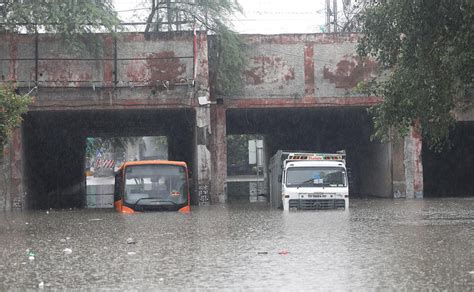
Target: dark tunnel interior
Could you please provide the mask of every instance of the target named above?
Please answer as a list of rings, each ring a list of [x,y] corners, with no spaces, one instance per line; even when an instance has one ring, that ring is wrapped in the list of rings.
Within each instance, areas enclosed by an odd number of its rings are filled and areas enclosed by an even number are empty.
[[[370,141],[372,130],[372,123],[365,108],[339,108],[329,108],[253,109],[232,109],[227,111],[227,134],[260,134],[264,136],[267,157],[266,162],[278,150],[292,150],[326,152],[332,153],[343,149],[347,152],[347,166],[351,171],[351,196],[355,197],[376,196],[389,196],[380,191],[390,175],[389,168],[374,160],[386,159],[386,145]],[[377,173],[383,178],[377,181],[371,178],[373,173]]]
[[[28,209],[65,208],[82,208],[85,204],[85,179],[84,174],[86,137],[116,137],[139,136],[167,136],[170,147],[168,155],[170,160],[179,160],[187,162],[189,168],[192,169],[194,154],[193,142],[194,132],[194,111],[190,110],[180,109],[178,110],[145,110],[103,111],[31,112],[26,115],[23,124],[23,142],[25,181],[28,205]]]
[[[474,196],[474,122],[458,122],[450,134],[450,147],[440,152],[434,151],[424,142],[422,156],[423,162],[424,186],[424,193],[425,197],[457,197]]]

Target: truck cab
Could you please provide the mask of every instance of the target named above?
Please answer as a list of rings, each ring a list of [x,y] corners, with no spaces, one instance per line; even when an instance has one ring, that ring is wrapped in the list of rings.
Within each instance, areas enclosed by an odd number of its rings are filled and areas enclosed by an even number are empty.
[[[281,194],[283,209],[287,211],[292,209],[305,210],[334,209],[349,209],[349,195],[347,171],[345,164],[345,153],[328,154],[322,153],[290,153],[284,162],[281,180]]]

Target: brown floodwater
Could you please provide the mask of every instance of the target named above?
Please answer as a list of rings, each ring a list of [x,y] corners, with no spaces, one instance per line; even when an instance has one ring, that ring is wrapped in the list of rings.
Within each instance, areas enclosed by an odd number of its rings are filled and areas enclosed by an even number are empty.
[[[119,214],[110,209],[67,210],[0,212],[0,290],[19,289],[136,289],[203,289],[324,290],[371,289],[425,289],[472,290],[474,286],[474,198],[446,198],[415,200],[386,200],[380,199],[352,200],[350,210],[285,212],[273,209],[262,203],[195,207],[188,215],[172,212],[150,212],[131,215]]]

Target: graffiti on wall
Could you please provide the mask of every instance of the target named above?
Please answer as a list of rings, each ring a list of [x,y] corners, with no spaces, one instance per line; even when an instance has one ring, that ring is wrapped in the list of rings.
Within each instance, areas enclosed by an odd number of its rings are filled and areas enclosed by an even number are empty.
[[[200,183],[198,187],[198,192],[199,204],[200,206],[209,205],[210,203],[210,196],[209,192],[210,188],[209,184],[205,183]]]

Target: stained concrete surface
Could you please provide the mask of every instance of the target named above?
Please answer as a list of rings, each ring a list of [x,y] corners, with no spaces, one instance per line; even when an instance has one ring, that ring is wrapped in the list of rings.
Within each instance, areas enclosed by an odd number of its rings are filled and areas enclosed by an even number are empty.
[[[7,212],[0,213],[0,290],[19,289],[118,289],[122,290],[165,289],[192,289],[225,288],[229,289],[300,290],[335,290],[379,288],[386,289],[426,289],[466,291],[474,288],[474,198],[451,199],[397,200],[382,199],[352,200],[350,211],[293,212],[287,213],[270,208],[265,204],[195,206],[189,215],[171,212],[126,215],[100,209],[55,211]]]

